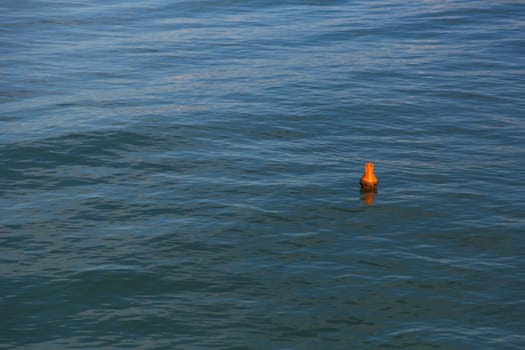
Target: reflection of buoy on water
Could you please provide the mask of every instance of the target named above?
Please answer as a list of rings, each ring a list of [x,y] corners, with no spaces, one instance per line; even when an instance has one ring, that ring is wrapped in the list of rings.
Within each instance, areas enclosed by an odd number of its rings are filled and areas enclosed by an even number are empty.
[[[365,164],[364,173],[360,180],[361,188],[362,199],[366,205],[372,205],[374,201],[377,191],[377,187],[378,181],[374,173],[374,164],[370,162]]]
[[[369,206],[373,205],[375,198],[376,192],[372,191],[367,191],[361,190],[362,198],[363,202],[367,205]]]
[[[360,181],[362,191],[363,190],[375,191],[377,188],[378,181],[374,173],[374,164],[371,162],[369,162],[365,164],[364,173]]]

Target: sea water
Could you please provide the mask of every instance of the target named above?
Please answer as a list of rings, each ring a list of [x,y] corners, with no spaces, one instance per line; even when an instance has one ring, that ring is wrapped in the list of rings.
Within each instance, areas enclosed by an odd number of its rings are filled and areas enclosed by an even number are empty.
[[[0,9],[0,347],[7,349],[111,348],[180,349],[519,349],[525,348],[525,39],[524,2],[507,0],[374,1],[314,0],[73,1],[3,0]],[[374,161],[379,186],[376,194],[360,194],[358,182],[367,161]]]

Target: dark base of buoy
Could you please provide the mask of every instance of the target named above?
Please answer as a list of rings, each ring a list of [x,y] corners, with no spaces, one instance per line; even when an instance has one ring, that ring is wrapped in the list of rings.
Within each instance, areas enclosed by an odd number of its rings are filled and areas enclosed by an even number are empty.
[[[361,193],[365,193],[370,192],[377,193],[377,184],[373,185],[368,184],[364,183],[360,183],[361,187]]]

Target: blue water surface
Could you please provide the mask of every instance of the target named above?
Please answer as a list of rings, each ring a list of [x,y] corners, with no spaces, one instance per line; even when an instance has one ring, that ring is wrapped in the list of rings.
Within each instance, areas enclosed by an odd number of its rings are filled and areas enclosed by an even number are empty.
[[[525,7],[521,1],[448,0],[434,1],[269,0],[85,1],[4,0],[0,6],[0,349],[112,348],[185,349],[519,349],[525,348],[525,137]],[[359,179],[367,161],[374,161],[379,184],[377,193],[360,194]]]

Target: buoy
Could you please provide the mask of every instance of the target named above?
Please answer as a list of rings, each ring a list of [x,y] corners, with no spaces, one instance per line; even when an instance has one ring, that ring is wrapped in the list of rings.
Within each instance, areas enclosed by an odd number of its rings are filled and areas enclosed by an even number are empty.
[[[368,162],[367,164],[366,162],[364,169],[364,173],[360,181],[361,186],[361,190],[366,191],[371,191],[376,192],[377,188],[378,181],[374,173],[374,163],[370,162]]]

